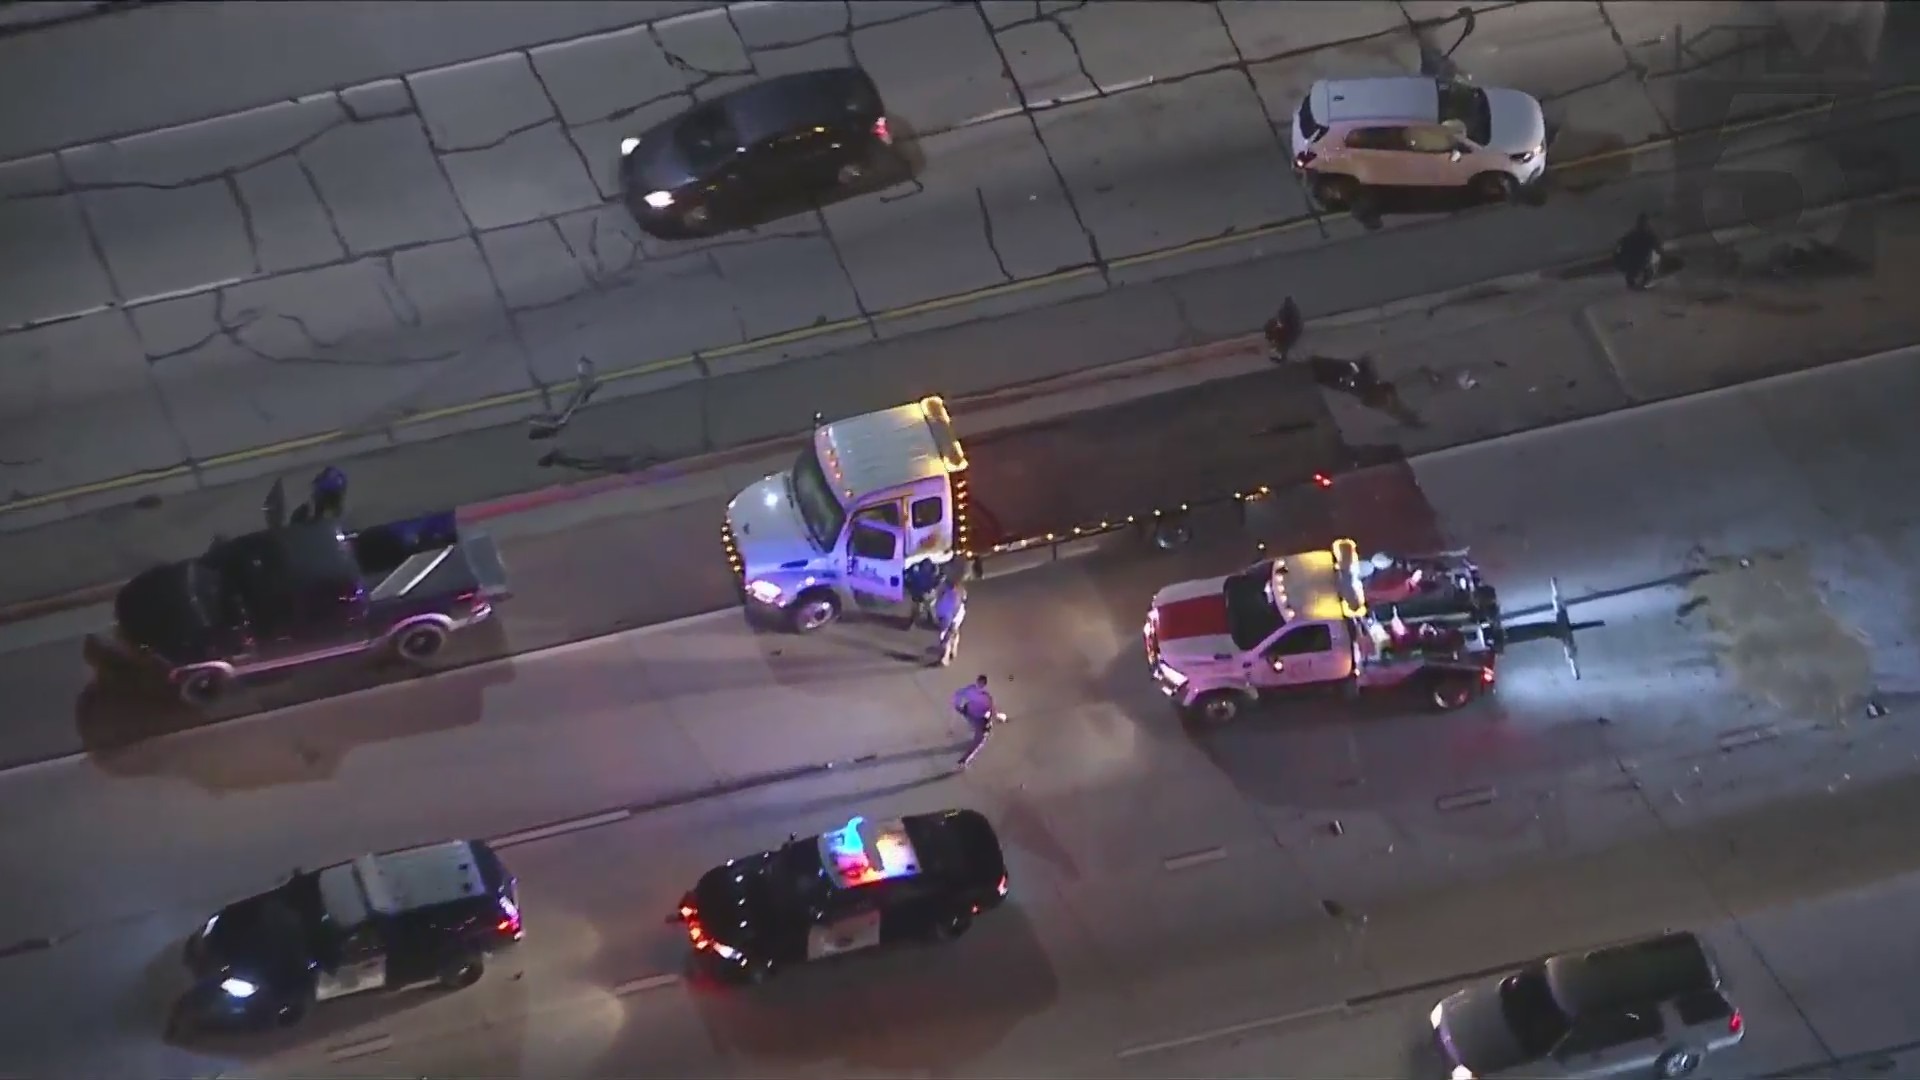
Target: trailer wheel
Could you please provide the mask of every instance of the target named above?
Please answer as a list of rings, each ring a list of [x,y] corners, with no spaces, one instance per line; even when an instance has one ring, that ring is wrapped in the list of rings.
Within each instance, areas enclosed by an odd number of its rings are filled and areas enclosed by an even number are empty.
[[[180,679],[177,685],[177,693],[182,703],[192,708],[204,708],[210,706],[223,696],[231,679],[226,671],[220,668],[201,668],[189,672]]]
[[[1452,676],[1436,676],[1429,683],[1429,694],[1432,705],[1438,711],[1452,711],[1463,707],[1471,702],[1477,695],[1478,687],[1475,678],[1465,675]]]
[[[1203,694],[1185,710],[1189,719],[1204,726],[1219,727],[1233,723],[1239,716],[1245,702],[1240,694],[1226,690],[1215,690]]]
[[[436,623],[419,623],[404,629],[396,637],[394,643],[395,654],[402,660],[412,665],[423,665],[432,661],[444,648],[448,635],[445,628]]]
[[[787,610],[789,628],[796,634],[807,634],[818,630],[837,620],[841,611],[839,599],[832,591],[825,589],[814,589],[804,592]]]

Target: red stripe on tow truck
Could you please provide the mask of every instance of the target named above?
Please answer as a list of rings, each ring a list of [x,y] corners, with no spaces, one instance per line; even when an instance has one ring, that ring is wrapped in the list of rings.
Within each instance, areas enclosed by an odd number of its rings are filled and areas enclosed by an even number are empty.
[[[1229,629],[1226,600],[1223,594],[1216,593],[1161,605],[1157,610],[1157,633],[1160,640],[1167,641],[1227,634]]]

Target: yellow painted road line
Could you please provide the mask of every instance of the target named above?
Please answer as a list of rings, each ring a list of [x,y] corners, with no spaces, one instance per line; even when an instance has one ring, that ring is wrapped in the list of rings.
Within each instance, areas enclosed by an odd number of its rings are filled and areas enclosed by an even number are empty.
[[[16,513],[72,499],[84,498],[189,475],[196,471],[248,463],[334,442],[365,432],[332,430],[218,455],[198,462],[139,472],[0,503],[0,514]],[[867,328],[866,318],[851,318],[816,325],[699,352],[648,362],[601,375],[601,383],[619,382],[675,370],[695,364]],[[1086,265],[873,313],[872,323],[889,323],[1086,278],[1101,272],[1101,267]],[[1666,136],[1549,165],[1550,176],[1663,149],[1706,134],[1724,136],[1801,119],[1827,110],[1831,105],[1821,103],[1721,127]],[[1294,232],[1348,216],[1331,213],[1320,218],[1308,217],[1198,240],[1108,261],[1105,270],[1113,271],[1155,263]],[[389,431],[539,401],[541,392],[530,388],[415,413],[394,421]],[[1882,101],[1920,93],[1920,83],[1889,87],[1870,96],[1869,101]]]

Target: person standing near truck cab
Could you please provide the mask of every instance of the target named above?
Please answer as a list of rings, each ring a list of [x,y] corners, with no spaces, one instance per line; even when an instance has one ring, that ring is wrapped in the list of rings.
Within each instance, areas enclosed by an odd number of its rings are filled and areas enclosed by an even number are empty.
[[[958,574],[948,572],[941,576],[932,601],[933,622],[939,633],[934,666],[948,667],[956,657],[961,630],[966,614],[966,589]]]

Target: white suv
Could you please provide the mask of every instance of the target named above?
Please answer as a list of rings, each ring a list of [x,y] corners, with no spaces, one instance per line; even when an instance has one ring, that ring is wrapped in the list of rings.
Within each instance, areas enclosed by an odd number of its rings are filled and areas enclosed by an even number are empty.
[[[1467,188],[1486,201],[1506,200],[1541,176],[1546,166],[1544,114],[1538,100],[1520,91],[1415,76],[1316,81],[1296,112],[1292,134],[1295,167],[1307,180],[1315,200],[1329,208],[1345,208],[1366,188]]]

